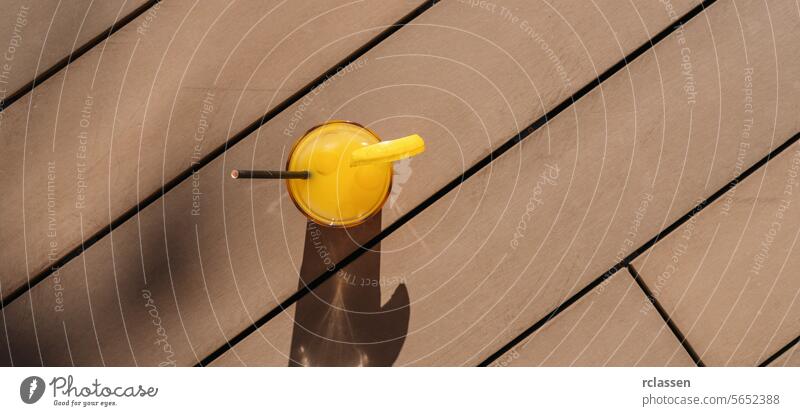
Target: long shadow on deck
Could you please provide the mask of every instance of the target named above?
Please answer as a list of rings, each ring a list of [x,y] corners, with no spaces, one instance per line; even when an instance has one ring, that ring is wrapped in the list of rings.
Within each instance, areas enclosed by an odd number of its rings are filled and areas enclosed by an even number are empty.
[[[380,248],[377,246],[340,270],[330,279],[298,301],[295,316],[289,366],[390,366],[395,362],[407,335],[410,314],[409,295],[405,284],[400,284],[385,305],[381,305]],[[350,228],[331,228],[317,225],[311,221],[307,223],[304,249],[299,286],[299,290],[326,271],[334,268],[333,258],[340,258],[359,247],[356,242],[381,231],[381,216],[379,212],[363,224]]]

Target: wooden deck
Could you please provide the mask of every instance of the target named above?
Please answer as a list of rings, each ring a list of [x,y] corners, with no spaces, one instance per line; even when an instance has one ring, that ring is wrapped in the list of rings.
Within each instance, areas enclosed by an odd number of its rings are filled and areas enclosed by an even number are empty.
[[[752,2],[679,0],[635,2],[401,0],[269,1],[77,1],[67,8],[54,2],[10,0],[3,3],[6,49],[0,122],[2,185],[0,252],[0,365],[275,365],[721,366],[800,365],[800,261],[795,248],[800,232],[800,53],[800,10],[792,1]],[[296,210],[279,181],[245,182],[231,180],[231,168],[280,169],[293,142],[311,127],[330,119],[354,119],[389,139],[416,132],[426,139],[426,153],[396,165],[393,192],[379,217],[351,230],[320,229]]]

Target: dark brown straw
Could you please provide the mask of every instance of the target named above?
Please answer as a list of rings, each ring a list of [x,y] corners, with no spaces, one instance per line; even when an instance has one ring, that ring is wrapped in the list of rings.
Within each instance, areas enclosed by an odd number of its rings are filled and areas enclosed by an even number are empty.
[[[307,171],[280,171],[262,170],[258,171],[240,170],[235,169],[231,171],[231,177],[235,179],[308,179],[311,174]]]

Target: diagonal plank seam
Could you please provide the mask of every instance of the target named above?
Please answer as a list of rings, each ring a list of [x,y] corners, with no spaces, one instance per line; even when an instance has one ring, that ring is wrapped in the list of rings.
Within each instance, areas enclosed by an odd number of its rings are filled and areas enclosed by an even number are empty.
[[[581,297],[594,289],[619,270],[629,266],[632,261],[699,213],[706,207],[721,197],[764,165],[794,144],[800,139],[800,132],[798,132],[721,188],[709,197],[699,203],[690,211],[660,232],[607,271],[590,283],[580,291],[568,299],[545,316],[478,365],[487,366],[492,362],[500,357],[516,345],[574,303]],[[780,350],[784,351],[800,341],[799,337]],[[779,353],[766,360],[765,365],[778,357]]]
[[[331,270],[327,271],[300,289],[261,318],[254,322],[199,363],[198,366],[206,366],[300,299],[333,276],[364,253],[454,189],[487,166],[499,157],[543,126],[551,119],[570,107],[574,103],[593,90],[603,82],[624,68],[631,62],[648,51],[656,44],[713,4],[717,0],[705,0],[682,16],[669,26],[638,47],[626,56],[525,128],[514,135],[486,156],[395,221],[366,243],[336,264]]]
[[[691,345],[686,337],[678,327],[658,300],[653,294],[640,275],[632,265],[628,263],[627,267],[631,275],[644,293],[647,298],[661,317],[668,327],[673,333],[681,345],[686,351],[698,367],[706,367],[702,359]]]
[[[162,0],[150,0],[137,8],[111,25],[108,29],[95,36],[46,70],[35,76],[33,80],[24,85],[4,99],[0,101],[0,112],[3,111],[28,93],[32,92],[35,87],[44,82],[76,60],[93,48],[109,38],[116,32],[160,2]]]
[[[52,273],[80,255],[86,250],[153,203],[221,155],[296,102],[363,55],[411,21],[436,4],[440,0],[429,0],[421,5],[387,28],[313,80],[300,89],[209,153],[204,157],[163,185],[157,190],[126,211],[108,225],[102,228],[35,276],[29,279],[27,285],[22,286],[4,298],[0,300],[0,310],[49,277]]]
[[[800,343],[800,335],[794,339],[781,348],[759,365],[759,367],[764,367],[768,366],[782,355]]]

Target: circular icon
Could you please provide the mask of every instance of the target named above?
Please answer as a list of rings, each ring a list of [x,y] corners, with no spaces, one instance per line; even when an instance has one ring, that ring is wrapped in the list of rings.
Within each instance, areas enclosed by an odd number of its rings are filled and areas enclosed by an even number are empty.
[[[20,386],[20,396],[23,402],[27,404],[31,404],[35,403],[43,396],[45,389],[45,384],[43,379],[37,376],[30,376],[23,380]]]

